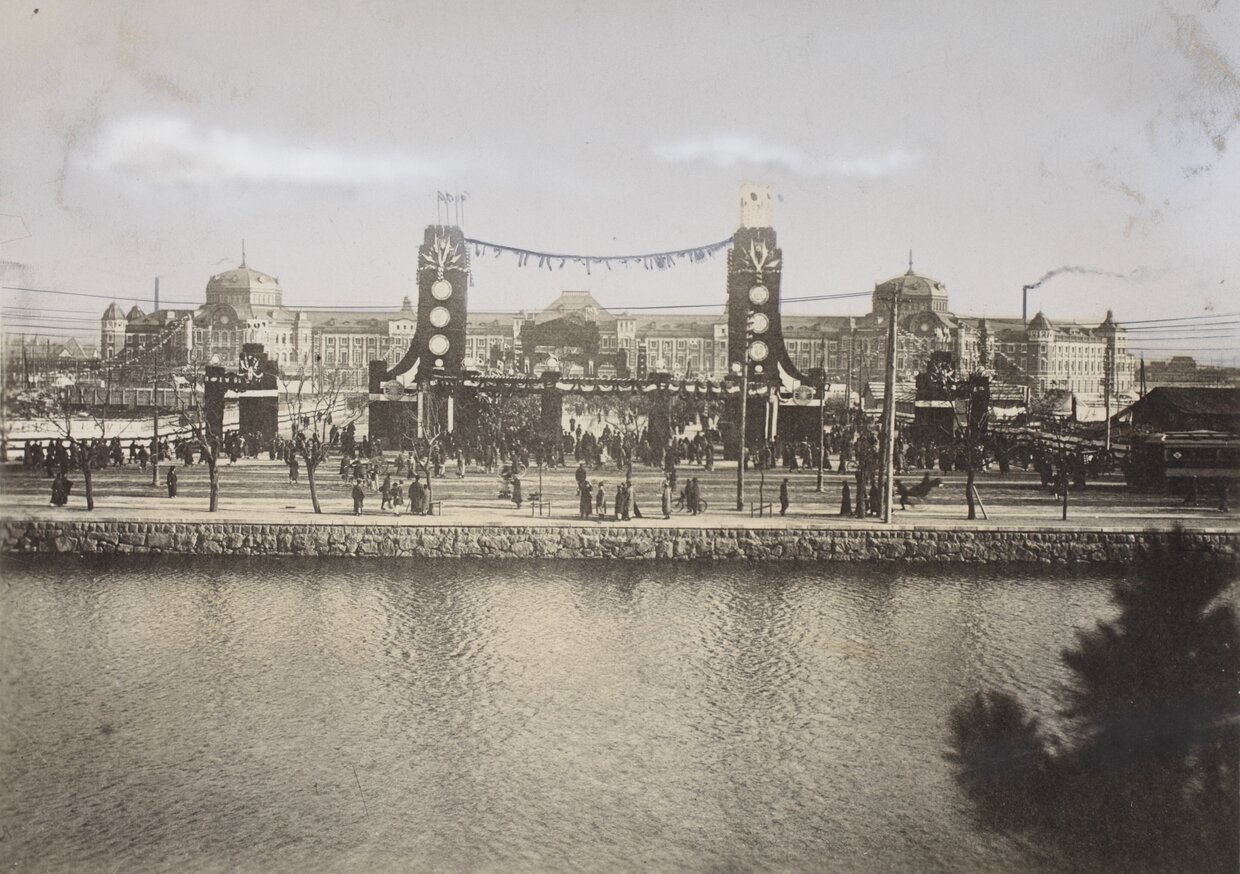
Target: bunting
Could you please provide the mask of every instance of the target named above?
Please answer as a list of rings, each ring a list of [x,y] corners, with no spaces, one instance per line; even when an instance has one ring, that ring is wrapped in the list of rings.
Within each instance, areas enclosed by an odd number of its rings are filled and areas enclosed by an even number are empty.
[[[587,255],[554,253],[529,250],[467,237],[464,242],[473,246],[475,257],[481,257],[488,254],[497,258],[506,253],[515,255],[517,267],[526,267],[533,258],[537,268],[550,271],[561,270],[568,264],[584,267],[587,274],[600,265],[609,270],[613,269],[613,263],[626,267],[641,265],[645,270],[664,270],[686,263],[699,263],[713,257],[715,253],[728,247],[733,241],[732,237],[715,243],[683,249],[632,255]]]

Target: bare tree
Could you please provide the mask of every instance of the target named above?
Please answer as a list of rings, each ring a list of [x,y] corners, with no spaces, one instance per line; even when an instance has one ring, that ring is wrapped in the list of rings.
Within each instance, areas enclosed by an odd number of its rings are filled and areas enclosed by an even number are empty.
[[[191,363],[170,373],[168,378],[172,385],[175,409],[186,444],[198,450],[201,460],[208,466],[209,488],[208,512],[214,512],[218,509],[219,477],[218,461],[223,450],[223,433],[216,433],[209,420],[205,405],[206,371],[200,364]]]
[[[42,420],[52,427],[60,437],[69,444],[68,464],[76,466],[82,475],[86,508],[89,512],[94,510],[93,473],[102,452],[106,463],[109,418],[107,412],[111,397],[111,371],[105,371],[102,385],[99,390],[92,389],[90,402],[81,395],[81,407],[88,415],[76,419],[76,430],[69,386],[58,391],[47,388],[33,389],[23,393],[19,398],[25,416]],[[121,437],[131,423],[127,423],[115,437]]]
[[[331,446],[330,433],[333,426],[344,426],[359,419],[365,407],[351,408],[348,402],[345,373],[335,369],[324,370],[316,367],[309,379],[303,366],[296,379],[296,390],[292,388],[294,380],[286,380],[284,393],[285,401],[292,423],[292,449],[304,463],[313,511],[317,514],[322,513],[318,496],[316,474],[319,467],[328,457]]]

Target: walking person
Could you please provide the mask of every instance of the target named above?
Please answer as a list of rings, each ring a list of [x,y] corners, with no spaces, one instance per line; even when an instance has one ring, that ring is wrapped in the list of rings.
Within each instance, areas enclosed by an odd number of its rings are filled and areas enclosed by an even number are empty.
[[[781,516],[785,516],[790,503],[789,498],[789,478],[784,478],[781,483],[779,493],[780,512]]]
[[[664,519],[670,519],[672,500],[672,485],[669,477],[665,476],[662,483],[661,502],[661,507]]]
[[[353,513],[356,517],[362,515],[365,495],[362,485],[360,481],[355,481],[352,489],[353,509]]]
[[[605,515],[606,507],[605,483],[600,481],[597,487],[596,494],[595,513],[600,519]]]
[[[514,474],[512,478],[512,499],[517,509],[520,510],[523,502],[523,495],[522,484],[519,475]]]
[[[851,493],[849,484],[846,480],[843,484],[841,501],[839,515],[846,517],[852,515]]]
[[[169,466],[166,478],[167,491],[169,498],[176,498],[178,486],[178,474],[175,466]]]
[[[393,488],[391,475],[387,474],[380,488],[381,500],[381,510],[389,508],[392,503],[392,496]],[[396,490],[399,491],[399,485]]]

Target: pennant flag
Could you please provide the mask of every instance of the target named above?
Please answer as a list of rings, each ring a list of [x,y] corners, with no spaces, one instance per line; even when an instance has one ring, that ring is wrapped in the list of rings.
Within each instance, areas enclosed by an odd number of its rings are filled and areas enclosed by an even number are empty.
[[[608,271],[613,269],[613,261],[625,267],[639,263],[647,270],[657,269],[662,270],[676,266],[679,262],[698,263],[714,256],[716,252],[732,244],[733,237],[715,243],[692,248],[635,255],[609,256],[566,254],[535,251],[466,237],[465,242],[475,245],[475,254],[479,256],[488,250],[497,258],[504,252],[516,253],[518,266],[527,266],[529,257],[535,257],[539,268],[560,269],[570,261],[585,267],[587,274],[592,275],[592,266],[602,263]],[[440,202],[451,203],[463,201],[468,198],[468,192],[455,194],[436,192]],[[553,261],[558,263],[555,268],[551,266]]]

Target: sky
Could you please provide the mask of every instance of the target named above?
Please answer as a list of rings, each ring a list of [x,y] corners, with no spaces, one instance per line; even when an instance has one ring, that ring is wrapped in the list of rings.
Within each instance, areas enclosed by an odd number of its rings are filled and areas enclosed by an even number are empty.
[[[1132,321],[1240,313],[1240,2],[1231,0],[1091,0],[888,2],[499,2],[81,2],[0,0],[0,284],[148,300],[157,275],[163,301],[201,302],[208,276],[239,263],[243,237],[250,266],[280,277],[287,305],[391,305],[415,293],[416,252],[425,226],[436,221],[437,192],[468,192],[462,224],[468,236],[533,250],[603,255],[680,249],[726,239],[739,225],[738,186],[747,180],[774,185],[785,297],[864,292],[909,266],[944,283],[956,313],[1020,316],[1021,287],[1064,265],[1097,271],[1060,273],[1030,294],[1030,309],[1057,319]],[[724,303],[723,256],[665,271],[552,269],[487,255],[474,259],[470,306],[476,310],[540,309],[563,289],[589,289],[607,307]],[[4,289],[4,330],[55,323],[97,338],[95,320],[109,301]],[[1151,358],[1189,351],[1203,361],[1236,360],[1237,334],[1174,329],[1141,334]],[[785,311],[861,315],[869,301],[846,299],[785,305]]]

